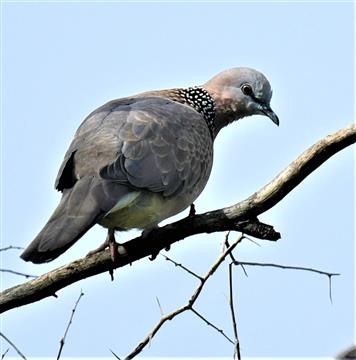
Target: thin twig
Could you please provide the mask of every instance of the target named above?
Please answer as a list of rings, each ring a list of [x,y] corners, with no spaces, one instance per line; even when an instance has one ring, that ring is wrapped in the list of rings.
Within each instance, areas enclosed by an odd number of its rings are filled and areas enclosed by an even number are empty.
[[[18,354],[19,356],[25,360],[27,360],[25,356],[12,341],[11,341],[1,332],[0,331],[0,336],[6,340]]]
[[[209,326],[213,328],[223,336],[231,343],[234,344],[234,341],[229,338],[224,332],[223,330],[219,328],[209,321],[197,311],[193,308],[193,307],[189,309]]]
[[[224,253],[219,256],[215,262],[204,276],[203,276],[193,294],[186,304],[176,309],[170,313],[162,317],[161,318],[149,333],[133,351],[125,357],[125,360],[131,360],[143,350],[163,325],[166,321],[171,320],[180,314],[188,310],[192,309],[195,302],[199,296],[204,286],[207,281],[214,273],[225,259],[243,239],[243,235],[241,235]]]
[[[239,264],[244,273],[247,278],[248,276],[248,275],[247,271],[244,266],[243,264]]]
[[[299,270],[307,271],[316,273],[321,274],[327,276],[337,276],[341,274],[337,273],[332,273],[312,268],[307,267],[295,266],[284,265],[271,263],[248,262],[242,261],[238,261],[234,264],[237,265],[252,266],[271,267],[284,269]]]
[[[115,352],[110,349],[108,350],[113,354],[116,359],[121,360],[121,359]]]
[[[59,360],[64,346],[66,337],[69,329],[72,323],[73,317],[79,302],[81,298],[84,294],[81,289],[81,291],[80,294],[77,300],[73,309],[68,323],[65,331],[64,335],[60,341],[60,346],[57,357],[57,360]]]
[[[236,318],[234,306],[233,295],[233,274],[232,276],[233,271],[232,269],[234,264],[230,262],[229,267],[229,299],[230,311],[232,319],[233,328],[235,339],[235,344],[234,359],[237,354],[237,356],[238,360],[241,360],[240,344],[238,334]]]
[[[158,298],[157,296],[156,299],[160,312],[161,316],[165,315],[164,314],[162,307]]]
[[[329,280],[329,297],[331,304],[332,302],[331,281],[332,276],[338,276],[341,274],[339,273],[332,273],[312,268],[307,267],[295,266],[283,265],[271,263],[246,262],[242,261],[238,261],[233,264],[238,265],[245,266],[252,266],[271,267],[283,269],[298,270],[299,270],[312,272],[327,276]]]
[[[188,273],[195,277],[201,281],[203,280],[201,276],[198,275],[189,269],[187,268],[183,265],[179,263],[178,263],[170,258],[163,254],[161,254],[167,261],[171,262],[177,267],[179,267],[186,271]]]
[[[0,252],[5,251],[12,249],[22,250],[25,248],[11,245],[6,247],[0,248]]]
[[[1,360],[3,360],[8,352],[9,352],[10,348],[7,348],[3,354],[2,353]]]
[[[29,274],[23,273],[8,269],[0,269],[0,272],[9,273],[25,277],[26,278],[37,278],[37,276]]]
[[[257,247],[261,247],[261,243],[260,245],[258,242],[247,236],[245,236],[245,239],[248,240],[253,243],[253,244],[259,246]]]
[[[228,231],[225,236],[225,240],[224,243],[227,249],[228,248],[230,247],[229,241],[230,231]],[[229,255],[232,261],[235,262],[236,262],[236,260],[233,254],[234,253],[230,253],[230,255]]]
[[[332,275],[329,274],[328,276],[329,286],[329,298],[331,303],[333,303],[332,294]]]

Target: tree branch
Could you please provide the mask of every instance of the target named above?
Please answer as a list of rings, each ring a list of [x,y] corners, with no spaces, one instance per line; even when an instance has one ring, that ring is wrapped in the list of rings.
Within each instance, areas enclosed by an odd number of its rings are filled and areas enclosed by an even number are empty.
[[[1,337],[7,341],[13,348],[22,359],[27,360],[25,356],[17,347],[14,343],[7,338],[4,334],[0,332],[0,337]],[[5,356],[3,353],[3,357]]]
[[[114,265],[115,268],[124,266],[149,255],[154,254],[176,242],[190,236],[200,233],[208,233],[231,230],[238,231],[260,239],[275,240],[280,239],[280,234],[274,230],[272,226],[259,222],[256,217],[274,206],[307,177],[311,173],[334,154],[348,146],[356,142],[356,124],[351,125],[332,134],[322,139],[308,149],[303,153],[269,183],[261,189],[246,199],[232,206],[198,215],[191,216],[153,231],[145,237],[145,241],[138,237],[119,246],[119,256],[117,261]],[[107,271],[113,267],[110,255],[107,250],[89,257],[82,258],[25,283],[5,290],[0,295],[0,313],[16,307],[31,303],[53,295],[62,288],[82,279]]]
[[[33,275],[20,272],[15,271],[10,269],[4,269],[0,268],[0,272],[13,274],[15,275],[22,276],[26,278],[35,278],[38,276]]]
[[[80,294],[77,300],[73,309],[72,310],[70,318],[68,323],[64,334],[60,341],[60,345],[59,350],[57,356],[57,360],[59,360],[61,356],[62,352],[69,329],[72,323],[75,312],[79,303],[79,302],[84,294],[82,290],[81,290]]]
[[[295,266],[283,265],[271,263],[248,262],[247,262],[234,260],[233,263],[235,265],[240,265],[242,268],[247,277],[247,273],[243,266],[250,266],[271,267],[283,269],[298,270],[299,270],[312,272],[327,276],[329,281],[329,298],[331,303],[333,302],[332,299],[331,280],[333,276],[337,276],[341,274],[337,273],[332,273],[308,267]]]
[[[285,169],[281,172],[268,184],[245,200],[223,210],[228,218],[236,218],[237,213],[239,219],[244,217],[249,218],[256,216],[268,210],[280,201],[290,192],[302,182],[309,175],[333,155],[356,142],[356,124],[352,124],[320,140],[306,150]]]
[[[18,250],[22,250],[25,248],[17,246],[9,245],[9,246],[1,248],[0,247],[0,252],[9,250],[14,249]]]
[[[198,298],[205,285],[208,280],[215,272],[219,267],[225,259],[226,257],[230,255],[235,248],[243,239],[243,234],[237,240],[220,255],[211,267],[203,277],[198,277],[199,283],[195,290],[193,294],[186,304],[174,310],[168,314],[161,317],[161,318],[158,322],[150,332],[130,354],[126,356],[124,360],[130,360],[140,353],[149,344],[151,340],[167,320],[171,320],[180,314],[189,310],[190,310],[201,319],[206,323],[224,336],[229,342],[234,343],[222,330],[218,328],[210,322],[194,309],[193,306]],[[194,275],[189,271],[184,268],[191,276],[197,277],[194,273]],[[119,357],[113,353],[117,358]]]
[[[235,344],[234,342],[235,348],[234,357],[235,359],[236,355],[238,360],[242,360],[241,359],[240,343],[238,335],[237,324],[234,306],[233,287],[233,268],[234,262],[229,263],[229,298],[230,312],[232,320],[233,330],[234,330]]]

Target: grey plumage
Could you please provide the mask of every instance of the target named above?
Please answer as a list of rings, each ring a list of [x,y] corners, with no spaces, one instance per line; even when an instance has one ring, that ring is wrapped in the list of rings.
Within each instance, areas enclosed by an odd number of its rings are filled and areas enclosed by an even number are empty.
[[[132,228],[149,229],[155,227],[160,221],[185,209],[198,197],[208,181],[213,161],[213,140],[221,128],[234,120],[253,114],[265,114],[278,124],[278,119],[269,106],[271,95],[270,85],[264,76],[252,69],[236,68],[224,72],[200,87],[154,91],[109,102],[91,113],[79,127],[60,167],[55,186],[63,194],[59,205],[43,229],[21,255],[24,260],[39,263],[54,259],[66,250],[97,222],[110,229],[123,230]],[[250,86],[249,91],[242,86]]]

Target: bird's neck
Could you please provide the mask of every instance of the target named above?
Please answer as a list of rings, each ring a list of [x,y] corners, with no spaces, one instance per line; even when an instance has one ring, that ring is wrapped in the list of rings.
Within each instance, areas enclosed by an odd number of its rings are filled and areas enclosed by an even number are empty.
[[[216,135],[218,130],[216,127],[216,110],[215,103],[213,97],[209,93],[209,92],[201,87],[197,86],[198,87],[179,88],[175,88],[171,89],[163,90],[152,91],[140,94],[146,96],[158,96],[168,98],[172,100],[189,106],[193,108],[203,116],[206,122],[212,137],[214,139]]]
[[[238,99],[232,97],[229,90],[224,89],[224,87],[212,87],[207,83],[202,86],[210,95],[214,102],[216,111],[215,112],[215,137],[221,129],[229,124],[242,118],[250,114],[247,114],[245,106],[243,102],[239,102]]]

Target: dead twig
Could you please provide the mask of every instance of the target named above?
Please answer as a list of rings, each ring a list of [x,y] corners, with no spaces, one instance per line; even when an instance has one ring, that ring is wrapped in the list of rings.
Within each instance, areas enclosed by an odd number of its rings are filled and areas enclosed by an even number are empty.
[[[9,352],[10,348],[7,348],[3,354],[2,353],[1,360],[3,360],[4,359],[8,352]]]
[[[171,320],[180,314],[186,311],[191,310],[198,316],[208,323],[219,332],[223,331],[214,326],[198,313],[194,310],[192,310],[194,305],[208,279],[212,276],[227,256],[229,256],[234,249],[243,239],[243,235],[241,235],[236,241],[219,256],[215,262],[204,276],[200,280],[200,282],[193,294],[186,304],[178,308],[166,315],[162,317],[149,333],[141,342],[130,354],[125,357],[125,360],[131,360],[142,351],[155,335],[163,325],[166,321]],[[227,339],[233,343],[225,334],[223,334]]]
[[[230,231],[228,231],[225,236],[224,244],[226,248],[229,248],[230,246],[229,241]],[[235,262],[236,262],[236,260],[233,254],[232,253],[229,255],[232,261]]]
[[[25,277],[26,278],[37,278],[37,276],[16,271],[8,269],[0,269],[0,272],[9,273]]]
[[[337,273],[332,273],[308,267],[283,265],[271,263],[247,262],[243,261],[237,261],[233,264],[236,265],[240,265],[245,273],[247,275],[245,270],[243,266],[253,266],[270,267],[283,269],[296,270],[306,271],[315,273],[327,276],[329,281],[329,297],[331,304],[332,302],[331,281],[332,276],[338,276],[341,274]]]
[[[160,311],[160,315],[163,316],[164,314],[163,310],[158,297],[156,297],[156,301],[158,305]]]
[[[295,266],[284,265],[272,263],[263,263],[255,262],[237,261],[237,262],[233,264],[237,265],[250,266],[271,267],[285,269],[299,270],[312,272],[320,274],[327,276],[338,276],[341,274],[337,273],[332,273],[312,268],[309,267]]]
[[[198,275],[189,269],[185,267],[185,266],[181,264],[176,262],[165,255],[161,254],[167,261],[171,262],[177,267],[179,267],[186,271],[186,272],[200,280],[202,280],[202,277]]]
[[[10,341],[1,331],[0,333],[0,337],[1,337],[6,341],[7,341],[10,346],[11,344],[11,346],[17,353],[22,359],[27,360],[25,356],[12,341]],[[4,356],[2,357],[4,357],[6,353],[2,355]]]
[[[57,357],[57,360],[59,360],[64,346],[66,337],[70,327],[72,323],[73,317],[80,300],[84,294],[81,289],[81,291],[80,294],[77,300],[73,309],[68,323],[65,331],[64,335],[60,341],[60,346]]]
[[[240,344],[238,335],[237,324],[234,306],[233,293],[233,267],[234,263],[230,263],[229,266],[229,297],[230,313],[231,315],[234,334],[235,340],[234,344],[235,344],[234,357],[235,359],[236,355],[238,360],[241,360]]]
[[[6,247],[0,248],[0,252],[9,250],[14,249],[18,250],[22,250],[25,248],[11,245]]]
[[[114,352],[110,349],[108,350],[113,354],[116,359],[121,360],[121,358]]]
[[[222,329],[219,328],[208,320],[202,315],[192,307],[192,308],[189,309],[198,317],[206,323],[206,324],[214,329],[224,337],[231,343],[234,344],[234,341],[229,338]]]

